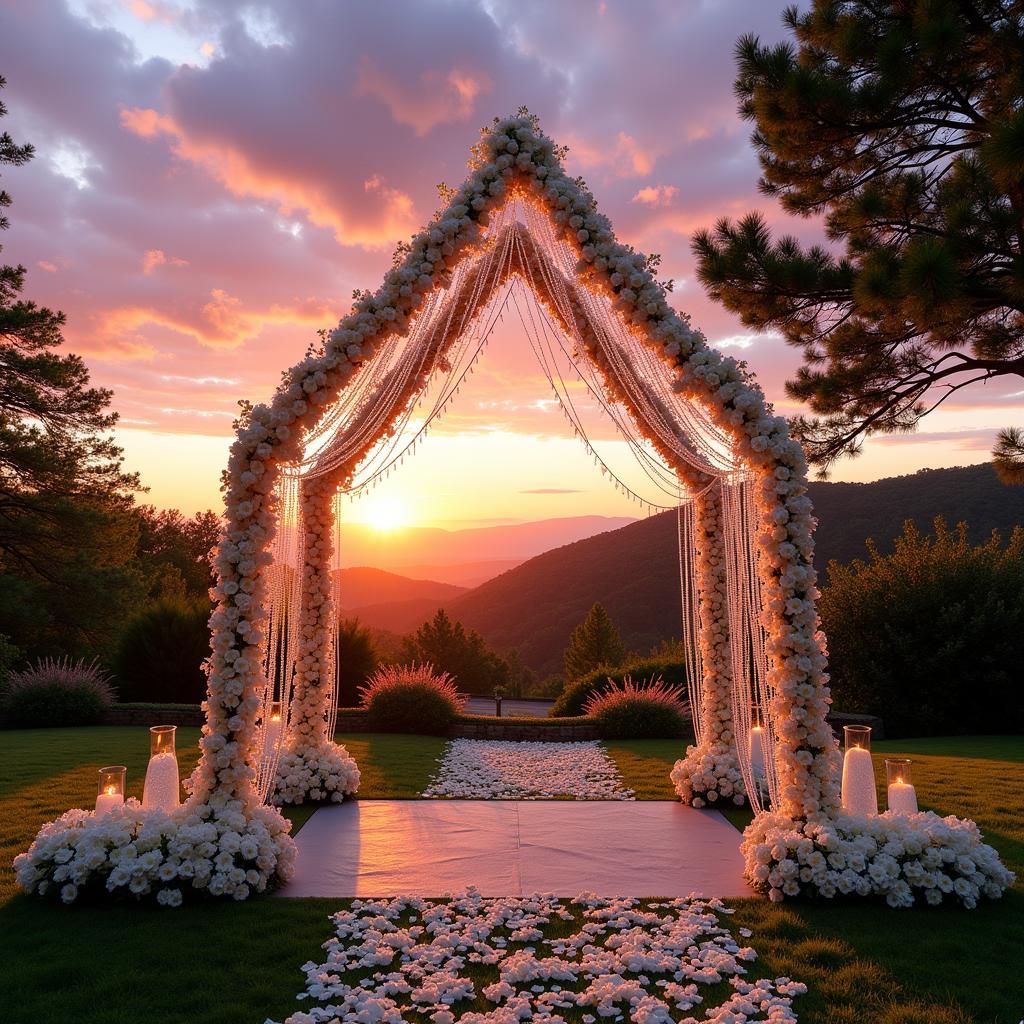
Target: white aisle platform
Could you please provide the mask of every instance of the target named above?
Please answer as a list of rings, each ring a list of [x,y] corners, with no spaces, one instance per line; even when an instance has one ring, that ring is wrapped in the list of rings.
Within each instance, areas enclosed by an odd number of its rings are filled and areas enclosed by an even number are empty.
[[[705,896],[732,897],[753,895],[743,878],[739,833],[719,812],[693,809],[676,802],[364,800],[318,809],[296,836],[298,855],[294,877],[278,894],[285,897],[377,897],[411,894],[434,897],[476,886],[485,896],[523,895],[539,891],[572,898],[585,890],[600,895],[676,897],[697,893]]]

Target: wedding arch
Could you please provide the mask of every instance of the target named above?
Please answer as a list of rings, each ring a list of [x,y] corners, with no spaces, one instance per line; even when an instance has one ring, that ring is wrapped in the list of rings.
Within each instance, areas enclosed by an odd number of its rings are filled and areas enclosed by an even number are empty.
[[[343,791],[349,768],[345,752],[334,744],[333,565],[339,494],[354,492],[406,453],[410,412],[430,382],[445,378],[427,422],[448,402],[490,331],[499,293],[513,281],[538,301],[535,340],[551,330],[572,341],[597,394],[626,413],[639,442],[648,441],[671,471],[680,514],[684,622],[697,743],[672,773],[682,797],[695,803],[745,795],[757,811],[774,810],[795,821],[838,811],[837,746],[826,717],[829,701],[812,563],[813,526],[803,451],[739,363],[712,350],[701,333],[671,308],[647,258],[619,242],[585,186],[565,175],[558,150],[526,112],[492,124],[473,151],[470,176],[425,229],[402,248],[378,291],[361,295],[322,348],[288,370],[271,404],[253,407],[238,431],[226,476],[227,527],[220,547],[203,757],[194,779],[193,801],[259,806],[271,791],[290,801]],[[756,706],[763,726],[764,780],[754,776],[745,738]],[[285,726],[268,741],[270,702],[280,702]]]
[[[215,558],[217,576],[201,754],[185,804],[169,814],[130,802],[104,816],[76,809],[43,826],[29,851],[14,861],[22,888],[72,901],[88,883],[178,906],[185,888],[241,899],[288,879],[296,852],[287,822],[274,803],[341,798],[358,784],[358,768],[334,738],[339,501],[385,475],[408,453],[465,380],[501,312],[512,304],[568,418],[589,445],[554,356],[569,345],[573,370],[614,420],[642,469],[678,511],[682,622],[696,741],[671,772],[680,798],[694,805],[747,799],[756,813],[741,842],[748,879],[776,900],[802,893],[881,895],[893,906],[941,902],[945,892],[969,908],[982,896],[997,897],[1014,880],[972,822],[926,813],[850,816],[840,806],[838,746],[826,718],[830,702],[812,559],[813,523],[804,452],[740,363],[713,350],[686,317],[673,311],[648,259],[618,241],[583,184],[566,176],[556,147],[525,110],[486,129],[472,153],[470,176],[425,229],[400,248],[378,291],[361,295],[324,344],[286,372],[271,402],[252,407],[239,424],[225,476],[225,525]],[[433,392],[421,425],[411,429],[412,411]],[[755,716],[761,756],[751,754]]]

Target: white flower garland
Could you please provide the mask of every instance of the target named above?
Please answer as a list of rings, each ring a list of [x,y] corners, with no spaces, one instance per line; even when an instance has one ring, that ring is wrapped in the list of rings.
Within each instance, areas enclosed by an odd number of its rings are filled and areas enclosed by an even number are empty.
[[[860,817],[841,815],[830,821],[794,821],[781,814],[759,814],[745,831],[742,845],[747,879],[776,902],[801,895],[832,898],[838,895],[879,896],[893,907],[909,907],[920,901],[934,906],[948,899],[973,910],[980,897],[999,898],[1016,878],[1000,861],[996,850],[983,842],[976,823],[951,816],[943,818],[929,811],[906,816],[888,812],[880,816]]]
[[[794,1024],[793,997],[806,993],[806,985],[786,978],[743,980],[757,953],[733,937],[719,917],[731,913],[720,901],[691,898],[643,904],[635,898],[601,898],[586,893],[568,902],[541,893],[525,897],[485,898],[472,889],[444,903],[413,897],[353,901],[352,907],[331,916],[336,935],[325,943],[326,962],[305,964],[306,989],[298,998],[314,1000],[316,1006],[290,1015],[285,1024],[319,1024],[338,1020],[393,1023],[428,1020],[435,1024],[515,1024],[520,1021],[555,1022],[565,1020],[564,1011],[580,1012],[583,1024],[627,1018],[635,1024],[698,1024],[691,1014],[699,1005],[704,1023],[741,1024],[749,1019]],[[570,905],[582,909],[583,927],[564,937],[546,938],[546,930],[575,920]],[[494,1007],[485,1013],[460,1007],[481,997]],[[719,1002],[708,989],[727,981],[733,990]],[[739,929],[744,940],[752,933]]]
[[[595,741],[565,742],[498,741],[458,739],[448,742],[437,772],[422,795],[429,798],[492,799],[504,800],[541,799],[563,796],[589,800],[632,800],[634,791],[623,788],[620,774],[604,747]]]

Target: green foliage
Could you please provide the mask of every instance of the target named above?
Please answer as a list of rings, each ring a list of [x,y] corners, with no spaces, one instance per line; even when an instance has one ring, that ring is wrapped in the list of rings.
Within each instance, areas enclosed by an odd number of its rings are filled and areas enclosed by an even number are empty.
[[[688,735],[688,714],[681,688],[667,686],[661,678],[655,678],[635,684],[629,676],[600,693],[592,693],[586,702],[585,713],[596,722],[600,736],[608,740],[635,739],[680,738]]]
[[[383,666],[370,677],[361,691],[361,706],[367,713],[374,728],[380,731],[428,735],[444,735],[461,712],[465,702],[449,675],[436,672],[429,663],[418,666]]]
[[[552,717],[569,717],[582,715],[589,696],[602,693],[629,677],[640,679],[652,679],[661,678],[670,686],[686,686],[685,663],[680,657],[672,660],[663,660],[659,658],[641,658],[631,659],[614,671],[598,668],[580,679],[566,683],[550,712]]]
[[[198,703],[206,697],[206,678],[201,665],[210,652],[209,617],[210,611],[208,603],[161,600],[137,614],[125,626],[114,659],[114,667],[122,700],[128,701]]]
[[[432,620],[423,624],[414,634],[403,640],[403,658],[410,662],[428,663],[451,676],[462,692],[484,694],[491,692],[495,685],[506,685],[509,680],[509,665],[501,656],[488,648],[480,634],[473,630],[467,631],[459,621],[453,622],[443,609],[439,609]]]
[[[21,650],[13,644],[7,636],[0,634],[0,701],[6,693],[10,673],[21,657]]]
[[[954,532],[938,517],[934,536],[924,536],[908,522],[891,555],[881,555],[869,540],[870,559],[843,566],[832,562],[820,609],[829,648],[834,704],[845,711],[877,714],[883,718],[888,736],[1000,732],[1024,728],[1024,693],[1020,685],[1020,667],[1024,660],[1024,529],[1016,528],[1004,547],[995,533],[986,544],[971,546],[963,523]]]
[[[957,390],[1005,375],[1024,376],[1024,277],[1020,225],[1024,219],[1024,110],[1024,26],[1015,0],[913,3],[815,0],[806,11],[788,7],[783,20],[795,41],[766,46],[749,34],[738,41],[736,89],[741,115],[755,124],[752,140],[762,162],[761,190],[798,216],[823,215],[828,238],[842,246],[841,254],[785,236],[774,241],[763,216],[754,212],[736,222],[727,219],[693,237],[699,277],[710,293],[754,329],[775,331],[803,352],[804,364],[788,387],[790,395],[809,404],[818,417],[797,422],[809,454],[824,469],[843,454],[855,454],[870,433],[912,430],[921,417]]]
[[[189,519],[177,510],[158,510],[151,506],[140,506],[135,511],[139,532],[136,550],[136,560],[141,574],[146,581],[149,596],[154,599],[207,600],[209,588],[216,584],[209,555],[221,536],[221,518],[211,511],[202,511]]]
[[[1024,429],[1011,427],[1000,430],[993,452],[993,463],[1000,478],[1005,484],[1024,484]]]
[[[138,477],[123,472],[122,453],[110,434],[118,415],[109,411],[111,391],[90,387],[88,368],[79,356],[54,352],[62,343],[63,314],[19,298],[26,275],[25,267],[5,265],[0,266],[0,502],[5,510],[0,520],[0,631],[15,638],[29,653],[103,651],[113,642],[116,626],[140,595],[141,583],[131,563],[137,528],[130,514]],[[33,157],[32,147],[15,144],[6,132],[0,138],[0,164],[21,165]],[[0,191],[0,209],[10,206],[10,195]],[[7,218],[0,216],[0,229],[7,226]]]
[[[573,632],[563,658],[566,681],[576,680],[598,668],[614,669],[620,664],[626,654],[619,632],[601,603],[594,603],[585,619]]]
[[[107,675],[95,660],[89,663],[79,660],[44,658],[22,671],[11,673],[4,695],[4,709],[13,725],[32,728],[54,726],[85,725],[95,723],[114,700],[114,692]]]
[[[358,618],[341,620],[338,627],[336,655],[338,668],[338,707],[354,707],[360,703],[359,690],[378,666],[378,658],[371,632],[360,625]]]

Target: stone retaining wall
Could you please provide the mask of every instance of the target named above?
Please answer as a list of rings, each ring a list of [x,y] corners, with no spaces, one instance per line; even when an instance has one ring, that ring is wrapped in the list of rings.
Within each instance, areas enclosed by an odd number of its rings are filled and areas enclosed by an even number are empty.
[[[497,718],[486,716],[464,716],[451,727],[447,734],[449,738],[489,739],[540,742],[584,741],[598,739],[596,727],[592,723],[578,719],[566,719],[556,725],[554,720],[533,721],[523,718]],[[101,717],[100,724],[134,726],[171,725],[199,727],[206,719],[200,708],[158,709],[125,708],[114,706]],[[869,725],[872,729],[872,740],[884,739],[883,720],[877,716],[837,713],[829,715],[828,720],[837,736],[842,742],[844,725]],[[338,730],[342,732],[363,733],[374,731],[366,714],[341,713],[338,718]],[[5,716],[0,716],[0,729],[6,726]]]

